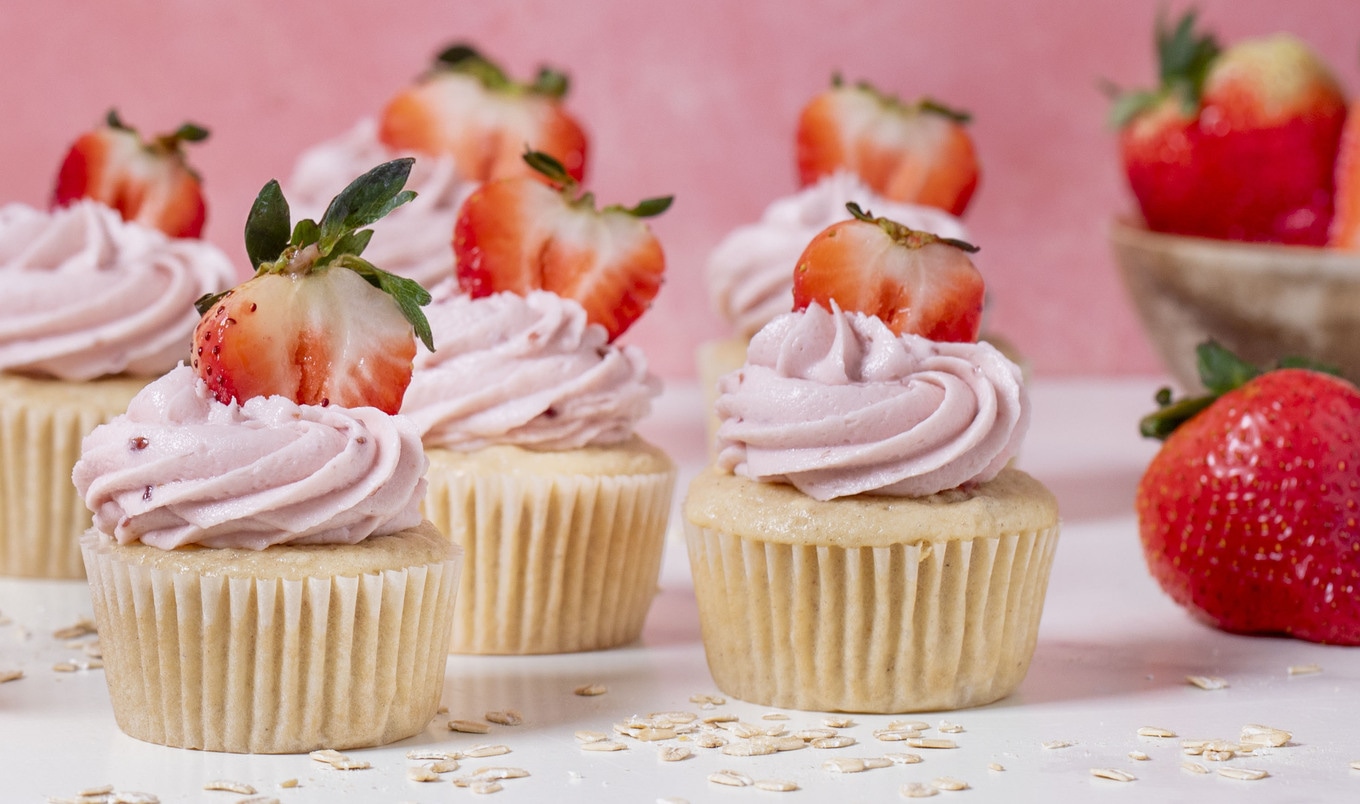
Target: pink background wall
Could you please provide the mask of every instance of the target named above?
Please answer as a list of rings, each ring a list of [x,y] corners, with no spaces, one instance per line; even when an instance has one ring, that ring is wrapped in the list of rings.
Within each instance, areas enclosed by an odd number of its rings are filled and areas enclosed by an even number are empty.
[[[701,279],[704,257],[729,228],[756,219],[770,200],[794,190],[793,125],[800,107],[838,71],[911,99],[926,93],[972,112],[984,178],[967,219],[993,299],[991,327],[1012,337],[1042,375],[1154,372],[1159,368],[1124,296],[1105,243],[1107,219],[1129,206],[1097,82],[1104,77],[1129,87],[1153,81],[1152,23],[1163,0],[841,0],[632,0],[484,2],[412,2],[124,0],[113,2],[8,3],[0,16],[1,79],[0,200],[45,204],[66,146],[114,105],[142,131],[165,131],[188,119],[208,125],[214,135],[192,153],[207,182],[210,208],[207,234],[246,269],[240,231],[254,193],[270,177],[286,178],[299,151],[376,112],[393,92],[422,70],[439,47],[458,38],[472,41],[520,77],[544,62],[568,69],[574,82],[569,105],[589,130],[593,152],[589,183],[606,203],[674,192],[676,205],[654,224],[669,255],[668,281],[653,311],[626,337],[646,348],[657,371],[669,377],[691,377],[693,346],[726,330],[710,310]],[[1360,96],[1360,3],[1355,0],[1203,0],[1197,5],[1224,41],[1287,29],[1306,39],[1330,61],[1347,91]]]

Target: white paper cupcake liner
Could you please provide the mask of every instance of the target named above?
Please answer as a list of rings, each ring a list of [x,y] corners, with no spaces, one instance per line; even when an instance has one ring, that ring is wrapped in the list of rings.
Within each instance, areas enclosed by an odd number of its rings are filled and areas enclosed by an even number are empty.
[[[99,544],[108,540],[92,532],[81,538],[115,717],[121,729],[134,738],[169,746],[240,753],[293,753],[325,748],[343,749],[382,745],[413,735],[425,727],[437,710],[446,666],[449,626],[459,573],[458,558],[349,576],[288,578],[211,576],[191,569],[192,555],[175,566],[147,566]]]
[[[425,515],[465,550],[461,590],[456,603],[451,652],[483,654],[544,654],[604,649],[628,643],[639,636],[657,587],[675,477],[674,472],[624,475],[576,475],[477,474],[431,470]]]
[[[1034,650],[1058,529],[883,547],[831,547],[755,541],[686,523],[687,541],[708,664],[718,688],[731,696],[762,705],[806,710],[889,713],[956,709],[993,702],[1012,692],[1023,679]]]

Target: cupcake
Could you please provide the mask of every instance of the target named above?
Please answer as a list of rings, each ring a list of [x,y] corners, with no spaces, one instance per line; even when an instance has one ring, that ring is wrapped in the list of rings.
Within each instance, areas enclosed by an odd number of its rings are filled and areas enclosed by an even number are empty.
[[[220,291],[236,282],[235,268],[220,250],[198,239],[205,215],[197,180],[185,165],[180,143],[207,135],[192,125],[146,144],[111,112],[105,125],[81,137],[66,156],[50,212],[15,203],[0,207],[0,279],[7,291],[0,295],[0,575],[51,578],[82,578],[83,570],[76,537],[90,526],[91,516],[70,486],[70,473],[79,453],[81,438],[98,424],[121,412],[142,387],[186,356],[189,337],[197,321],[192,302],[205,293]]]
[[[640,633],[656,588],[675,477],[671,458],[633,432],[661,388],[638,348],[613,342],[646,308],[658,289],[664,261],[660,246],[639,216],[658,213],[666,203],[647,201],[630,211],[614,206],[599,212],[555,160],[538,153],[529,155],[554,184],[523,176],[488,182],[468,199],[456,228],[458,283],[439,287],[427,312],[439,350],[420,354],[401,412],[417,423],[430,463],[426,515],[466,551],[450,649],[457,653],[534,654],[603,649],[631,642]]]
[[[425,75],[393,97],[378,116],[361,119],[349,131],[306,150],[298,159],[287,190],[300,214],[319,217],[332,196],[357,172],[379,162],[401,157],[416,158],[408,185],[417,195],[415,200],[394,211],[377,225],[378,237],[367,257],[393,273],[411,278],[428,288],[453,275],[453,257],[450,238],[457,212],[465,198],[483,181],[524,172],[520,156],[527,143],[557,156],[579,180],[584,174],[586,145],[583,131],[562,105],[569,85],[565,74],[544,66],[532,84],[513,81],[501,68],[466,45],[454,45],[441,52]]]
[[[682,510],[707,662],[717,686],[727,694],[761,705],[813,710],[885,713],[950,709],[984,704],[1008,695],[1023,679],[1033,651],[1059,524],[1053,494],[1022,471],[1008,467],[1028,424],[1029,405],[1019,368],[990,344],[976,342],[983,286],[961,243],[914,231],[854,209],[855,218],[818,234],[800,259],[794,293],[803,308],[777,317],[754,336],[745,365],[719,381],[717,458],[690,486]]]
[[[852,201],[912,228],[951,238],[968,239],[960,218],[971,201],[978,182],[979,169],[970,135],[965,127],[968,116],[929,100],[906,103],[880,92],[866,82],[848,85],[833,77],[832,87],[814,96],[801,112],[795,132],[799,190],[772,203],[756,223],[743,225],[729,233],[710,254],[705,273],[713,308],[733,329],[730,336],[700,345],[697,374],[711,401],[717,378],[741,366],[751,336],[774,317],[792,309],[791,282],[793,265],[811,238],[833,223],[847,219],[845,204]]]
[[[424,729],[439,705],[459,566],[457,548],[420,516],[426,461],[413,423],[395,413],[410,372],[416,332],[429,339],[419,307],[429,297],[416,283],[386,274],[358,256],[373,220],[410,197],[400,191],[411,164],[407,161],[381,165],[350,184],[319,223],[303,220],[294,231],[276,181],[266,185],[247,223],[247,247],[258,274],[243,285],[200,302],[204,314],[193,336],[193,366],[180,365],[135,396],[126,412],[87,435],[72,478],[93,515],[93,527],[80,539],[115,717],[121,729],[135,738],[174,747],[245,753],[284,753],[377,746],[410,736]]]

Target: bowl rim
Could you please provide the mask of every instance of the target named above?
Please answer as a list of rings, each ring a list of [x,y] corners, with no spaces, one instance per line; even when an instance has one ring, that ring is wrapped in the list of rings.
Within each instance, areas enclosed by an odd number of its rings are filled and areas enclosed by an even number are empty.
[[[1137,216],[1117,215],[1111,221],[1109,236],[1113,244],[1158,252],[1177,251],[1180,258],[1205,259],[1217,263],[1230,258],[1234,263],[1230,270],[1275,275],[1281,265],[1286,265],[1289,272],[1300,274],[1310,273],[1319,275],[1360,280],[1360,251],[1350,251],[1327,247],[1233,241],[1152,231]]]

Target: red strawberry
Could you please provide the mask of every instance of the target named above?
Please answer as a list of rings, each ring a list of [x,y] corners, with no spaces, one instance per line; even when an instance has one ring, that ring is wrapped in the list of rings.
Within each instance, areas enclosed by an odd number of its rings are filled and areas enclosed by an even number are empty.
[[[187,164],[181,144],[206,140],[209,131],[188,122],[172,133],[159,136],[148,142],[121,121],[116,111],[110,110],[105,125],[81,136],[70,148],[60,169],[51,205],[56,208],[83,198],[97,200],[119,211],[124,220],[137,222],[160,229],[170,237],[201,237],[206,211],[198,175]]]
[[[896,334],[912,333],[937,341],[976,341],[979,331],[984,292],[983,279],[967,255],[978,249],[964,242],[914,230],[886,218],[876,218],[852,202],[846,205],[853,218],[832,225],[813,238],[796,263],[793,288],[794,310],[802,310],[815,303],[829,309],[833,300],[843,309],[880,317]]]
[[[289,209],[276,180],[264,185],[246,223],[247,252],[258,269],[254,277],[233,290],[199,299],[198,308],[203,317],[194,334],[193,367],[221,403],[242,402],[257,396],[281,395],[301,404],[375,407],[396,414],[411,376],[415,346],[413,331],[433,350],[429,327],[420,309],[431,297],[417,282],[383,272],[360,257],[373,232],[364,228],[415,195],[402,189],[414,159],[400,159],[378,166],[353,182],[332,201],[319,223],[302,219],[290,233]]]
[[[797,128],[797,157],[800,186],[806,186],[841,168],[856,172],[868,186],[887,199],[934,206],[959,216],[965,210],[978,184],[979,168],[972,140],[964,126],[970,116],[926,99],[909,105],[879,92],[865,81],[849,87],[836,75],[831,88],[817,95],[802,111]]]
[[[465,200],[456,222],[453,242],[459,286],[474,298],[507,291],[523,294],[540,288],[581,303],[591,322],[605,326],[611,340],[627,329],[649,306],[659,289],[664,271],[664,255],[657,239],[642,219],[660,214],[671,205],[671,197],[649,199],[630,209],[613,204],[597,211],[592,193],[584,193],[559,163],[545,153],[529,152],[522,159],[556,187],[526,176],[502,179],[483,185]]]
[[[454,45],[438,55],[434,68],[414,85],[402,91],[388,103],[380,118],[379,139],[390,148],[430,154],[452,154],[461,172],[476,182],[529,173],[520,157],[527,146],[554,156],[578,182],[584,177],[587,143],[582,127],[563,108],[562,101],[569,86],[565,74],[543,67],[532,84],[515,83],[497,66],[466,45]]]
[[[1328,245],[1345,250],[1360,251],[1360,99],[1352,101],[1343,129],[1336,163],[1334,215],[1329,233]]]
[[[1156,91],[1124,94],[1114,106],[1113,120],[1120,129],[1120,153],[1130,185],[1149,228],[1159,231],[1223,239],[1323,246],[1333,215],[1334,165],[1346,112],[1345,98],[1325,64],[1304,43],[1287,35],[1244,41],[1222,51],[1212,36],[1197,34],[1193,12],[1186,14],[1172,30],[1161,20],[1156,35],[1162,85]]]
[[[1167,439],[1139,483],[1136,502],[1141,538],[1150,573],[1173,599],[1210,625],[1235,633],[1287,635],[1310,641],[1360,645],[1360,573],[1360,391],[1351,383],[1313,368],[1287,367],[1261,373],[1211,343],[1200,348],[1201,375],[1212,395],[1171,403],[1169,390],[1158,395],[1163,409],[1143,420],[1143,434]]]

